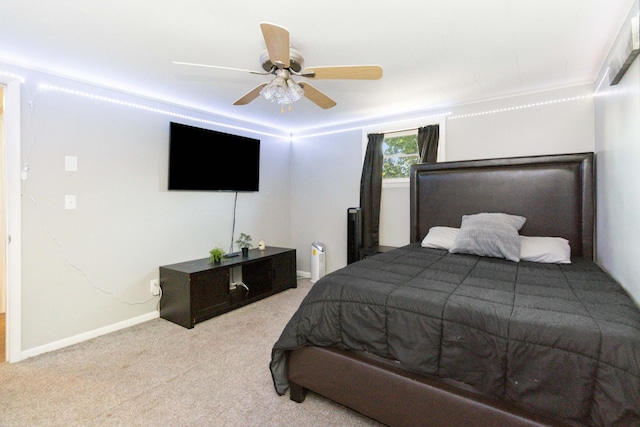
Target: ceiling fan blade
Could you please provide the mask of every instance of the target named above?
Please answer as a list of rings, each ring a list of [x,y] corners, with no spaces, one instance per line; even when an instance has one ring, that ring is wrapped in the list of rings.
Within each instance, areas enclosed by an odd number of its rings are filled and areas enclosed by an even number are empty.
[[[270,61],[279,68],[290,68],[290,39],[288,30],[280,26],[268,23],[261,23],[260,25],[267,48]]]
[[[327,96],[311,85],[305,82],[300,82],[299,85],[303,88],[305,97],[306,97],[313,102],[319,106],[324,109],[333,108],[337,103]]]
[[[381,67],[376,65],[365,65],[363,66],[338,66],[310,67],[305,69],[300,73],[304,77],[318,79],[353,79],[376,80],[382,78],[383,71]]]
[[[267,75],[271,73],[265,72],[259,72],[255,71],[236,68],[227,67],[211,65],[206,64],[192,63],[185,62],[173,61],[174,64],[181,65],[201,67],[210,68],[220,69],[225,70],[238,71],[261,75]]]
[[[242,97],[235,101],[233,105],[245,105],[249,103],[259,96],[261,91],[263,87],[267,85],[267,83],[262,83],[253,89]]]

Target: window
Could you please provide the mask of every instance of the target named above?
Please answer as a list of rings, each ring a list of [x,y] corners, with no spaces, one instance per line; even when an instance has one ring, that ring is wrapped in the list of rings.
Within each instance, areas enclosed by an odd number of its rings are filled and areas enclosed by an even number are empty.
[[[389,133],[385,134],[385,138],[383,144],[383,171],[382,176],[384,181],[395,180],[400,179],[404,181],[409,178],[410,166],[419,162],[419,158],[417,142],[417,129],[409,131]]]
[[[442,115],[401,121],[402,130],[398,130],[398,123],[389,123],[370,126],[362,129],[362,157],[364,161],[369,133],[385,133],[385,140],[383,144],[383,188],[409,188],[410,181],[409,174],[411,164],[418,163],[417,133],[420,127],[435,124],[439,124],[440,135],[437,158],[439,162],[445,161],[445,129],[446,115]]]

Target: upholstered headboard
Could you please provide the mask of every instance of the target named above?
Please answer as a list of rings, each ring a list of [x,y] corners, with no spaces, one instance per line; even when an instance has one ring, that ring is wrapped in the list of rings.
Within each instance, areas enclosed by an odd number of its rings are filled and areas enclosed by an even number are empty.
[[[594,153],[573,154],[509,158],[485,160],[434,163],[414,165],[411,170],[411,197],[410,238],[412,242],[420,242],[432,226],[460,227],[462,215],[486,212],[500,212],[524,216],[528,219],[519,233],[530,236],[558,236],[569,240],[573,257],[579,256],[593,260],[594,254]]]

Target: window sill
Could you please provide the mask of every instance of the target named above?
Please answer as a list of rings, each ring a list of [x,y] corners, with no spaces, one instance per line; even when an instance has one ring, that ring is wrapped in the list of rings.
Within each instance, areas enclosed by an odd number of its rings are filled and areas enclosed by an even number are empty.
[[[382,182],[382,188],[409,188],[410,186],[410,182],[409,178],[397,178],[393,179],[384,179]]]

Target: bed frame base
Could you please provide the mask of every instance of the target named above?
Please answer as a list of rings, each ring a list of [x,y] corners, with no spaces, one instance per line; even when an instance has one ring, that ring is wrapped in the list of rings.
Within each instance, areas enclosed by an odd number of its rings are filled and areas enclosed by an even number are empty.
[[[441,426],[445,427],[496,426],[567,426],[562,423],[533,414],[507,403],[496,400],[426,377],[406,372],[386,362],[355,352],[347,352],[335,348],[319,347],[306,347],[290,352],[289,359],[290,398],[298,403],[303,402],[307,389],[390,426]]]

